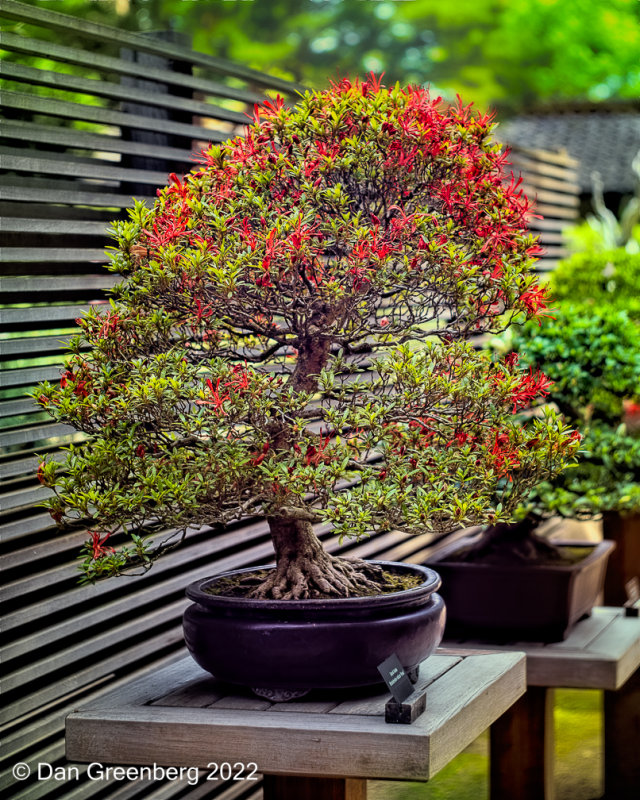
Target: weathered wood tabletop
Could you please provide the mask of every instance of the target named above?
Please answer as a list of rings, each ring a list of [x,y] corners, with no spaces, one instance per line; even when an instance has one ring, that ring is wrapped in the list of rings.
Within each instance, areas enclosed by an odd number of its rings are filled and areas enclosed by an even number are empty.
[[[520,652],[476,654],[467,650],[453,655],[433,655],[422,664],[416,690],[427,689],[427,711],[411,725],[385,723],[384,712],[389,693],[349,690],[314,692],[299,700],[276,704],[215,681],[189,658],[108,694],[91,704],[75,711],[66,719],[67,757],[74,762],[99,762],[103,764],[185,766],[212,770],[211,764],[256,764],[257,772],[265,774],[265,797],[365,798],[367,778],[428,780],[507,710],[525,691],[525,659]],[[342,782],[342,789],[329,794],[323,790],[333,781]]]
[[[511,642],[499,644],[467,639],[446,642],[442,652],[453,654],[466,651],[470,647],[483,647],[505,652],[526,652],[528,692],[491,728],[491,800],[552,800],[554,796],[553,774],[554,756],[554,687],[598,689],[604,690],[604,778],[605,796],[614,800],[637,800],[640,796],[640,617],[625,617],[623,608],[594,608],[591,616],[577,623],[566,640],[554,643]]]

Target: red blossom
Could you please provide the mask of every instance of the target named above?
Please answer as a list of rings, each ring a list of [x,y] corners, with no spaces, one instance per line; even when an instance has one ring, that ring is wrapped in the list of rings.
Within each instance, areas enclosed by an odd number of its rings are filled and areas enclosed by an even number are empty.
[[[328,435],[324,438],[321,434],[319,437],[319,443],[317,447],[312,444],[308,445],[304,458],[305,464],[316,466],[322,463],[330,463],[332,457],[326,451],[331,439],[332,438]]]
[[[262,451],[256,454],[251,458],[249,463],[253,466],[257,466],[262,463],[266,456],[270,448],[269,442],[265,442],[262,448]]]
[[[514,414],[519,408],[528,406],[535,399],[541,396],[545,396],[549,394],[549,390],[553,383],[539,369],[534,372],[531,367],[528,373],[524,375],[519,383],[512,392],[511,397],[514,403],[513,408]]]
[[[220,395],[220,384],[222,379],[218,378],[214,387],[211,379],[207,379],[206,383],[210,391],[211,399],[199,399],[195,402],[199,405],[208,405],[212,406],[215,412],[225,416],[227,412],[224,408],[224,402],[229,399],[229,395]]]
[[[195,316],[198,322],[202,322],[203,320],[207,319],[213,315],[213,309],[209,306],[202,303],[200,299],[196,298],[195,303],[196,308],[195,312]]]
[[[232,378],[224,384],[225,388],[230,388],[239,393],[245,392],[249,387],[249,374],[243,366],[239,365],[234,365],[232,368]]]
[[[114,549],[111,547],[106,547],[105,544],[111,535],[110,531],[101,538],[99,533],[95,531],[89,531],[91,537],[92,555],[94,560],[97,560],[103,557],[109,553],[113,553]]]
[[[548,290],[548,286],[534,286],[521,295],[520,300],[525,308],[528,318],[532,318],[544,316],[552,316],[547,310]]]
[[[510,438],[508,434],[496,432],[491,451],[491,464],[496,470],[499,476],[503,476],[520,465],[519,453],[517,447],[510,444]]]

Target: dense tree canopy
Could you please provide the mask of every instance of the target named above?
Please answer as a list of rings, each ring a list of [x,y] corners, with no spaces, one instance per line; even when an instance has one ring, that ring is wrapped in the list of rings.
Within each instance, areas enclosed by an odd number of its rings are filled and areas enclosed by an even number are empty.
[[[182,180],[174,175],[151,209],[137,203],[129,221],[114,224],[118,242],[111,267],[124,277],[106,314],[93,309],[83,318],[61,386],[43,385],[38,401],[54,416],[91,436],[84,445],[71,447],[65,472],[52,460],[41,466],[40,479],[57,490],[48,504],[55,519],[89,519],[93,529],[86,567],[89,578],[147,565],[175,540],[159,545],[149,533],[172,528],[178,538],[189,526],[229,522],[254,513],[267,517],[277,554],[278,572],[264,592],[300,597],[319,591],[353,592],[358,582],[349,567],[331,562],[312,532],[311,523],[328,521],[339,536],[358,536],[395,528],[408,532],[447,531],[476,522],[509,519],[520,498],[540,479],[559,470],[576,449],[576,438],[550,413],[524,429],[513,415],[548,389],[543,373],[518,369],[516,359],[495,362],[468,339],[544,313],[544,295],[530,270],[538,248],[525,223],[529,205],[517,183],[503,181],[504,155],[491,139],[492,121],[460,103],[450,108],[420,87],[382,87],[373,75],[364,83],[342,80],[325,92],[307,93],[292,110],[279,99],[258,108],[246,135],[202,152],[202,164]],[[128,533],[133,545],[111,552],[111,542]]]

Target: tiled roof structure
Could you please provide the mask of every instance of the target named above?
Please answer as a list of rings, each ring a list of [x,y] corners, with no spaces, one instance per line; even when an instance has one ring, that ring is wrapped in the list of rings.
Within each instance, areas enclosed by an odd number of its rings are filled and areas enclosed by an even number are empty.
[[[500,126],[496,132],[497,137],[506,144],[529,148],[541,148],[549,150],[566,149],[570,155],[579,160],[579,183],[582,192],[592,193],[591,172],[597,170],[602,177],[605,192],[633,192],[634,178],[630,165],[640,148],[640,106],[620,109],[592,106],[550,112],[524,115],[514,118]]]

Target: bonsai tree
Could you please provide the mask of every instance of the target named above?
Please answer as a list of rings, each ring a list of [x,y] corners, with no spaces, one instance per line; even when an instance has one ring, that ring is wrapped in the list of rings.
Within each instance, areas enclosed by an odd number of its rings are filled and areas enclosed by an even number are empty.
[[[449,531],[474,522],[507,520],[531,486],[559,471],[577,449],[577,439],[551,411],[523,430],[513,412],[550,388],[542,372],[520,370],[511,358],[496,364],[469,339],[544,313],[544,294],[529,271],[539,248],[525,226],[528,204],[516,181],[503,181],[505,157],[491,140],[492,121],[460,103],[448,108],[421,87],[384,88],[373,76],[363,82],[343,80],[326,91],[305,94],[293,109],[279,98],[257,108],[246,135],[202,152],[200,165],[182,180],[173,174],[151,209],[138,202],[127,221],[116,222],[111,270],[123,275],[107,310],[94,308],[82,318],[60,386],[42,385],[37,399],[51,414],[88,435],[85,443],[70,446],[65,466],[44,460],[38,477],[56,492],[47,505],[56,521],[87,520],[91,529],[83,566],[86,580],[145,569],[193,526],[220,525],[254,514],[267,518],[277,566],[253,592],[255,597],[290,598],[354,595],[379,591],[385,577],[369,564],[329,556],[314,533],[313,523],[329,522],[338,535],[359,537],[384,529]]]
[[[554,311],[555,319],[545,321],[541,328],[528,324],[516,332],[512,343],[523,363],[533,369],[543,369],[555,382],[550,386],[547,399],[559,408],[567,420],[584,434],[579,462],[564,472],[538,483],[522,508],[537,518],[553,515],[579,519],[589,518],[606,511],[640,512],[640,438],[637,430],[630,430],[626,422],[628,412],[640,395],[640,330],[623,311],[613,311],[606,306],[587,309],[561,303],[560,309]]]

